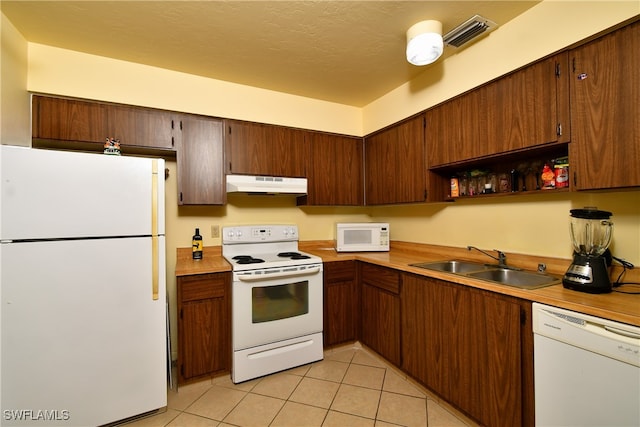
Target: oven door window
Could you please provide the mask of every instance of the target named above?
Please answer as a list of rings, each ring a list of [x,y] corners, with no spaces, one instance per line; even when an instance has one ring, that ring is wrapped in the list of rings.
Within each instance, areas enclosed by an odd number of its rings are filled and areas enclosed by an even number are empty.
[[[266,286],[262,287],[258,286],[252,288],[252,323],[260,323],[289,318],[306,314],[309,312],[309,281],[302,281],[294,283],[272,286]]]

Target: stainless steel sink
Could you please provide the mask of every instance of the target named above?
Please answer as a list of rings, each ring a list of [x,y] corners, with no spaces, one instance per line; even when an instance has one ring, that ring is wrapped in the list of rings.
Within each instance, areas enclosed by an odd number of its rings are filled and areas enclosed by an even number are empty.
[[[445,261],[429,262],[409,264],[412,266],[426,269],[454,274],[471,278],[484,280],[489,282],[526,289],[535,289],[561,283],[561,279],[545,274],[513,269],[509,269],[467,261],[455,260],[447,260]]]
[[[437,271],[461,274],[483,270],[488,268],[482,264],[465,261],[453,260],[449,260],[447,261],[431,262],[411,264],[413,266]]]
[[[484,280],[525,289],[534,289],[561,283],[559,279],[549,275],[524,271],[499,268],[497,269],[488,269],[484,271],[478,271],[465,274],[469,277]]]

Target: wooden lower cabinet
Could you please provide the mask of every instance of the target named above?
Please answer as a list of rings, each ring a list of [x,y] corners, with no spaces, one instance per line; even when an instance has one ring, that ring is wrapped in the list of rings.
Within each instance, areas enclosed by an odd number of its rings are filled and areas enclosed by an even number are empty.
[[[178,333],[178,379],[180,383],[213,375],[217,373],[230,371],[231,344],[230,273],[215,273],[177,277]]]
[[[366,263],[361,263],[361,320],[362,324],[361,339],[362,343],[366,345],[395,365],[400,366],[401,359],[400,346],[400,298],[399,294],[400,284],[400,273],[394,270]]]
[[[356,265],[355,261],[339,261],[324,263],[324,302],[323,325],[323,339],[325,347],[343,343],[356,341],[358,337],[358,322],[359,318],[358,311],[358,286]]]
[[[533,426],[532,339],[530,312],[530,303],[513,298],[434,279],[404,274],[402,278],[401,308],[402,318],[402,369],[450,403],[484,425],[491,426]]]

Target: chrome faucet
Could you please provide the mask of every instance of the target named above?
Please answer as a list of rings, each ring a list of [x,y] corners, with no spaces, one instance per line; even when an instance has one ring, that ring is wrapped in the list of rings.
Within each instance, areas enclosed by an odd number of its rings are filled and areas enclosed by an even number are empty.
[[[516,269],[518,268],[511,267],[506,264],[506,257],[505,253],[496,249],[493,250],[498,253],[498,258],[493,255],[485,251],[474,246],[467,246],[467,248],[470,252],[473,248],[474,249],[488,256],[497,261],[498,261],[498,267],[508,269]]]

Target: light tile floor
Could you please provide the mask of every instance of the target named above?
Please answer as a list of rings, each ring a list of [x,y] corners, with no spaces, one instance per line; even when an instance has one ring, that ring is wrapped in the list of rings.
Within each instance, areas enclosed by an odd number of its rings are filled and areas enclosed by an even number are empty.
[[[235,385],[227,376],[184,386],[168,391],[168,406],[165,412],[127,424],[127,427],[170,426],[198,427],[203,426],[274,426],[300,427],[305,426],[337,426],[341,427],[376,426],[417,426],[442,427],[475,426],[470,421],[447,406],[439,404],[437,399],[374,353],[357,343],[325,352],[325,360]]]

